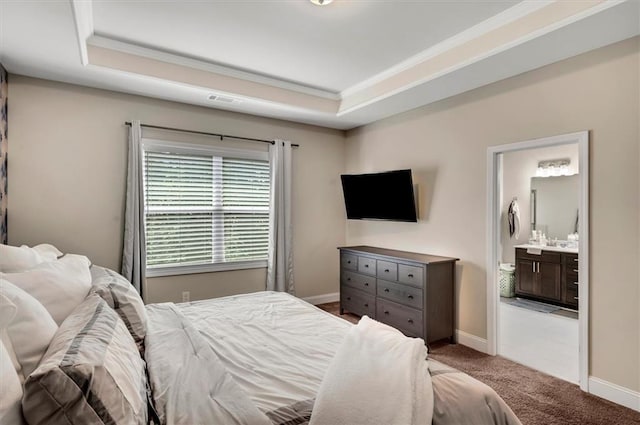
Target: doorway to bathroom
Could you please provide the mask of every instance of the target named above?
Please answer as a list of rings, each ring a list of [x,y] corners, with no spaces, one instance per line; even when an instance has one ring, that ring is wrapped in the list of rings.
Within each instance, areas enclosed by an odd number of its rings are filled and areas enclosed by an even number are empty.
[[[487,272],[488,349],[490,354],[496,354],[549,374],[580,385],[583,390],[588,391],[588,176],[588,131],[492,147],[488,151],[488,238],[489,242]]]

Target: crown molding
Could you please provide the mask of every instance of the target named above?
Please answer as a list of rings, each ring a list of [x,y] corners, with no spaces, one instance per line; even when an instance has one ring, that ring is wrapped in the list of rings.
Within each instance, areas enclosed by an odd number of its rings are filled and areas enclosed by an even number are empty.
[[[92,0],[70,0],[72,9],[81,62],[83,66],[89,65],[89,45],[118,51],[134,55],[187,67],[253,82],[269,86],[336,101],[341,99],[339,93],[264,75],[214,63],[137,44],[120,40],[96,33],[94,28]]]
[[[479,37],[541,9],[555,2],[554,0],[543,0],[539,1],[524,1],[467,29],[399,63],[375,75],[340,92],[341,97],[344,98],[366,89],[445,52]]]
[[[554,23],[544,26],[523,36],[500,45],[481,54],[474,56],[422,78],[394,89],[386,91],[379,95],[340,110],[337,115],[339,117],[350,113],[426,83],[518,46],[537,38],[623,3],[629,0],[606,0],[585,10],[571,15]],[[495,22],[491,22],[485,26],[487,21],[483,22],[481,32],[473,27],[469,30],[474,37],[470,37],[469,33],[465,36],[466,31],[452,38],[457,39],[449,43],[450,39],[423,52],[425,59],[415,62],[410,66],[399,65],[396,70],[378,81],[367,80],[361,84],[359,90],[340,93],[343,99],[384,81],[427,60],[487,33],[492,30],[512,22],[542,8],[522,8],[526,10],[518,10],[519,15],[506,13],[519,6],[530,2],[523,2],[503,12],[508,18],[503,17],[498,21],[503,23],[497,27]],[[545,7],[557,1],[546,1],[542,2]],[[432,51],[429,56],[425,56],[427,51]],[[488,21],[492,21],[492,17]]]
[[[117,51],[133,55],[191,68],[261,84],[331,100],[339,100],[340,98],[338,93],[320,89],[288,81],[213,63],[198,59],[136,44],[119,40],[114,38],[99,34],[94,34],[86,41],[89,45]]]
[[[71,6],[73,14],[76,34],[80,56],[81,63],[85,66],[88,65],[89,61],[87,47],[87,40],[93,35],[94,31],[92,1],[71,0]]]
[[[229,67],[194,57],[96,33],[93,25],[91,0],[70,0],[80,57],[70,68],[61,73],[53,69],[22,71],[35,77],[52,79],[214,108],[294,121],[340,129],[349,129],[454,95],[535,68],[535,60],[544,65],[601,46],[596,40],[603,38],[609,43],[630,37],[629,20],[638,12],[636,0],[594,0],[582,3],[582,7],[567,7],[567,2],[546,0],[525,1],[378,74],[339,93],[237,68]],[[212,93],[243,99],[242,103],[227,105],[215,104],[205,99]],[[554,45],[558,40],[555,34],[581,46],[570,49]],[[521,66],[501,59],[506,55],[526,64]],[[483,65],[495,62],[495,77]],[[584,19],[609,9],[614,11],[601,14],[603,18]],[[577,31],[569,30],[577,26],[583,29]],[[597,36],[602,29],[607,35]]]

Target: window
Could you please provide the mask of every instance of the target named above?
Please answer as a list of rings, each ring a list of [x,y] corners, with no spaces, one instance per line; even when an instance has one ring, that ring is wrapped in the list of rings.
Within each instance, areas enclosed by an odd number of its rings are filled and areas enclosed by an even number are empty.
[[[147,264],[147,276],[154,276],[256,267],[266,267],[268,248],[270,169],[266,152],[222,149],[148,140],[143,140],[143,159]]]

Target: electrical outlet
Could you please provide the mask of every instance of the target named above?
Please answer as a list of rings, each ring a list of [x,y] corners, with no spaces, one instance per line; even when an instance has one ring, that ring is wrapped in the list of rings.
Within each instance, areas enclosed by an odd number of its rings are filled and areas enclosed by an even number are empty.
[[[189,302],[190,300],[190,291],[183,291],[182,294],[182,302]]]

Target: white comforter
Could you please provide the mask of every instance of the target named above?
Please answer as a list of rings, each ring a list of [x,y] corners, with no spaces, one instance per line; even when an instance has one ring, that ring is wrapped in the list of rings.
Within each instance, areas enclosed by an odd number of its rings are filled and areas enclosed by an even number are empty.
[[[192,323],[181,314],[172,303],[148,305],[149,325],[145,344],[145,356],[156,409],[162,424],[180,425],[217,424],[240,425],[271,425],[271,422],[264,413],[260,412],[238,385]]]
[[[340,372],[322,382],[333,360],[338,364],[354,347],[347,342],[342,356],[338,350],[353,325],[288,294],[269,292],[256,293],[176,305],[170,303],[147,306],[149,317],[149,331],[145,340],[147,364],[155,402],[163,423],[196,425],[217,423],[226,425],[307,424],[312,412],[332,411],[321,399],[323,392],[321,385],[330,386]],[[404,412],[411,405],[411,422],[387,422],[397,424],[420,423],[425,406],[428,414],[433,399],[433,425],[513,425],[521,424],[502,399],[487,386],[460,372],[431,360],[429,375],[433,383],[433,393],[419,388],[422,383],[414,382],[402,393],[406,395],[416,388],[415,397],[424,394],[424,399],[402,397]],[[375,394],[365,394],[365,385],[354,381],[357,395],[351,398],[351,408],[372,404],[365,399],[375,399]],[[408,369],[422,367],[407,359]],[[381,383],[378,374],[367,386]],[[418,349],[410,358],[424,357]],[[347,423],[354,425],[369,423],[359,420]]]
[[[304,400],[314,399],[326,370],[343,338],[352,325],[344,320],[320,310],[301,300],[288,294],[273,292],[261,292],[177,305],[181,312],[196,326],[241,388],[262,412],[268,412]]]

